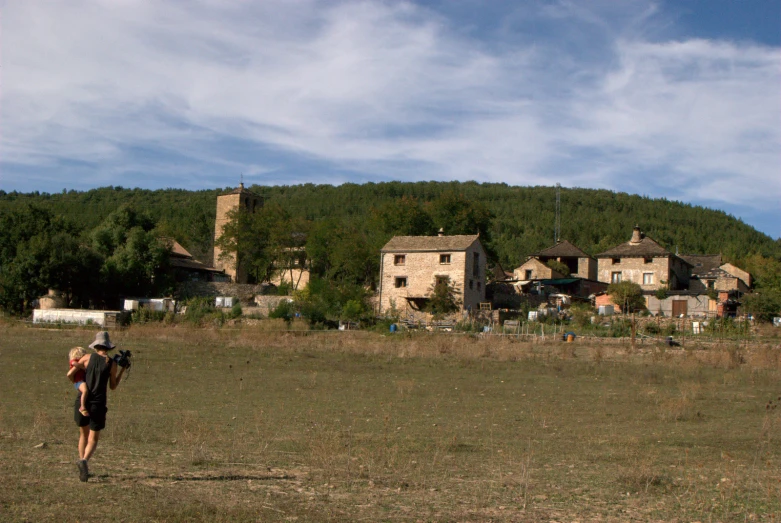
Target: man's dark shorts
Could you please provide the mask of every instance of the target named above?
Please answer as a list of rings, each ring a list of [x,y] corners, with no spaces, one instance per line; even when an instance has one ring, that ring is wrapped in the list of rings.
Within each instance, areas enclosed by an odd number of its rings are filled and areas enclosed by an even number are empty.
[[[90,416],[88,417],[83,416],[79,411],[80,406],[77,402],[75,409],[74,420],[79,427],[89,426],[90,430],[95,431],[100,431],[105,428],[106,420],[107,407],[101,405],[87,404],[87,408],[89,412]]]

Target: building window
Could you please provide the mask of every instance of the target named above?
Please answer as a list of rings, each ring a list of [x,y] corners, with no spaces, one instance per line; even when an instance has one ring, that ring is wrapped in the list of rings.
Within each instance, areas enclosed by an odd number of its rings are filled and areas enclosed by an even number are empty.
[[[395,280],[395,287],[398,288],[403,288],[407,287],[407,278],[405,277],[396,277]]]
[[[611,283],[616,284],[616,283],[620,283],[622,280],[622,273],[620,272],[612,272],[611,275]]]
[[[479,268],[480,258],[479,253],[474,253],[473,256],[473,275],[478,277],[480,273]]]
[[[477,282],[477,290],[480,291],[481,289],[481,282]]]
[[[469,289],[472,290],[474,286],[474,281],[470,279],[469,282]]]
[[[706,281],[707,287],[707,289],[712,290],[714,289],[715,285],[715,280],[708,280]]]
[[[612,264],[619,264],[621,260],[619,259],[621,258],[612,258]]]
[[[531,280],[533,276],[533,271],[529,269],[528,269],[526,270],[525,271],[525,280]]]
[[[394,258],[394,265],[405,265],[406,256],[402,254],[403,255],[395,255]]]
[[[643,285],[653,285],[654,283],[653,273],[643,273]]]
[[[645,257],[644,260],[644,262],[645,264],[649,264],[653,262],[653,258],[649,257]]]
[[[440,285],[445,285],[449,284],[449,277],[447,276],[436,276],[435,283],[435,285],[439,286]]]
[[[449,254],[440,254],[439,261],[440,264],[450,264],[451,262],[451,255]]]

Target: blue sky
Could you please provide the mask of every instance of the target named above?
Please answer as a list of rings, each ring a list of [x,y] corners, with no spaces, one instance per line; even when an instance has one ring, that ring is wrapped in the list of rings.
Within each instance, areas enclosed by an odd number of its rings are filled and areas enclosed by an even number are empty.
[[[202,189],[235,185],[242,173],[247,184],[333,183],[397,180],[469,180],[525,185],[601,188],[684,201],[724,210],[774,237],[781,237],[781,3],[776,0],[574,1],[429,0],[420,2],[279,0],[68,0],[1,1],[0,190],[53,192],[107,186]]]

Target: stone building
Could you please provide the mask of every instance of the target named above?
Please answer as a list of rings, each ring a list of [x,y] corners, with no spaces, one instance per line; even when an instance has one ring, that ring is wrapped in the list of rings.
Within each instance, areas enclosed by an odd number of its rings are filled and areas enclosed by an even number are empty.
[[[591,280],[597,280],[597,260],[590,256],[567,240],[557,242],[554,246],[532,254],[528,257],[526,263],[514,271],[515,278],[521,280],[526,280],[542,278],[559,278],[566,275],[554,275],[525,277],[529,275],[528,271],[532,270],[532,276],[535,272],[536,264],[532,264],[528,267],[525,266],[533,260],[537,260],[545,265],[552,260],[559,262],[567,266],[570,273],[568,276]],[[560,274],[554,271],[552,273]]]
[[[702,293],[724,291],[736,291],[742,293],[749,292],[751,285],[751,274],[729,263],[722,263],[722,255],[684,255],[680,257],[692,265],[691,278],[689,289]]]
[[[526,281],[546,279],[564,278],[564,275],[556,271],[538,259],[531,257],[524,263],[513,271],[513,280]]]
[[[630,240],[598,255],[598,280],[609,284],[624,281],[630,281],[640,285],[643,290],[650,291],[665,287],[671,290],[678,290],[687,289],[689,285],[691,264],[678,256],[668,251],[651,238],[644,235],[636,225]]]
[[[227,194],[218,196],[217,200],[214,241],[215,240],[213,267],[222,271],[231,278],[231,281],[239,283],[247,283],[247,273],[246,268],[240,266],[234,254],[230,253],[223,257],[223,252],[217,245],[217,241],[222,235],[225,226],[230,220],[231,212],[242,208],[251,214],[263,207],[263,198],[245,189],[243,183],[239,183],[239,187]]]
[[[179,282],[184,281],[214,281],[219,282],[226,281],[230,281],[230,277],[221,270],[209,266],[197,260],[180,244],[172,238],[161,238],[161,240],[170,250],[169,261],[174,273],[175,280]]]
[[[486,254],[478,235],[461,235],[445,236],[441,230],[439,236],[395,236],[381,249],[381,262],[378,301],[379,314],[384,314],[394,308],[400,312],[411,309],[419,310],[424,307],[438,281],[447,281],[456,292],[457,298],[463,310],[475,310],[485,299],[486,269]]]

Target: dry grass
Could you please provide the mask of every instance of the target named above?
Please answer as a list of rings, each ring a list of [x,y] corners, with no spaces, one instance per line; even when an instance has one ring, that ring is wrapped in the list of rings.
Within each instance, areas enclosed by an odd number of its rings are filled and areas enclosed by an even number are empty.
[[[65,379],[67,348],[90,341],[93,332],[82,330],[40,330],[5,324],[0,341],[2,368],[0,418],[0,511],[3,521],[80,520],[167,521],[573,521],[780,521],[781,513],[781,367],[778,347],[771,344],[682,351],[646,346],[633,351],[620,344],[535,343],[457,335],[288,332],[276,323],[218,329],[148,326],[112,333],[112,340],[136,353],[136,363],[129,380],[110,396],[108,425],[91,467],[95,475],[88,484],[79,484],[74,464],[76,433],[72,420],[73,390]]]

